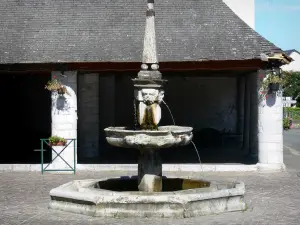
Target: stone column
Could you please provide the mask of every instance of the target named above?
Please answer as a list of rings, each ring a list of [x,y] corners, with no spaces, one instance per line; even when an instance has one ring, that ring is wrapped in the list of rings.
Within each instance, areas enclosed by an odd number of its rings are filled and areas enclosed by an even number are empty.
[[[57,79],[64,85],[65,85],[69,94],[65,94],[61,96],[54,92],[52,94],[52,108],[51,112],[52,118],[52,136],[55,135],[65,138],[77,138],[77,71],[67,71],[62,74],[58,71],[52,71],[52,77],[56,76]],[[74,141],[65,149],[61,155],[67,163],[68,162],[73,168],[74,164]],[[51,167],[49,165],[48,169],[69,169],[69,168],[63,160],[57,157],[52,164]],[[77,146],[75,146],[75,164],[77,161]],[[52,158],[56,157],[56,153],[52,152]],[[59,152],[63,147],[56,147]]]
[[[249,158],[250,158],[252,162],[256,163],[257,162],[258,154],[258,107],[258,97],[259,87],[257,81],[258,77],[258,73],[254,71],[254,73],[249,74],[249,82],[250,102],[250,112],[249,141]]]
[[[80,144],[78,146],[78,155],[84,159],[91,158],[99,156],[99,139],[100,135],[99,126],[99,74],[95,73],[91,73],[89,74],[82,74],[78,75],[78,95],[79,101],[78,105],[80,114],[78,127],[79,127],[78,139]]]
[[[144,41],[143,50],[143,60],[142,58],[143,63],[149,64],[158,63],[157,55],[156,42],[155,23],[155,21],[154,0],[147,0],[146,22],[145,29]]]
[[[161,158],[159,154],[160,149],[141,149],[140,151],[140,155],[138,161],[138,178],[139,190],[142,191],[146,191],[151,192],[158,191],[158,192],[162,191],[162,162]]]
[[[244,122],[244,112],[245,114],[244,107],[244,98],[245,92],[245,78],[243,77],[237,77],[237,100],[237,124],[236,131],[238,134],[243,134]],[[241,135],[241,137],[239,140],[239,148],[242,147],[243,140],[243,136]]]
[[[108,75],[100,75],[99,78],[99,134],[99,157],[103,157],[99,160],[106,160],[105,157],[109,156],[114,156],[116,153],[109,148],[107,146],[106,136],[103,128],[113,126],[115,126],[116,122],[116,114],[115,110],[122,110],[121,105],[116,105],[116,90],[115,86],[116,84],[115,75],[112,73]]]
[[[243,147],[244,155],[248,155],[249,153],[249,143],[250,125],[250,81],[248,73],[245,77],[245,85],[244,104],[244,123],[243,142]]]
[[[138,78],[143,79],[161,79],[162,75],[161,74],[158,70],[159,68],[157,54],[156,42],[155,21],[154,0],[147,0],[146,22],[145,29],[144,41],[143,50],[142,62],[141,69],[138,74]]]
[[[266,98],[262,98],[259,102],[258,111],[259,109],[258,118],[258,149],[259,147],[258,158],[259,162],[258,165],[260,170],[284,170],[285,166],[283,162],[283,114],[282,91],[275,92],[277,93],[268,94]],[[258,76],[257,80],[259,88],[262,81]],[[265,72],[260,71],[260,75]]]

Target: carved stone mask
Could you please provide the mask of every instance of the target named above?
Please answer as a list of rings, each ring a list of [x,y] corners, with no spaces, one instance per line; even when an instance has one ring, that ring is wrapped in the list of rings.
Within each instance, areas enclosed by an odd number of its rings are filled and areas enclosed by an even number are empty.
[[[159,94],[158,90],[154,89],[142,89],[141,92],[143,100],[143,101],[146,105],[150,105],[154,103],[154,102],[158,100],[158,94]]]

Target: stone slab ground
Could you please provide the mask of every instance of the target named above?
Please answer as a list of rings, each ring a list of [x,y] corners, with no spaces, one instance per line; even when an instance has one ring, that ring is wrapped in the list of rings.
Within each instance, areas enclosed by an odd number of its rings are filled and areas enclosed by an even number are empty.
[[[70,224],[74,225],[79,224],[128,224],[128,225],[145,223],[149,225],[168,224],[176,225],[193,224],[217,225],[222,224],[254,225],[259,224],[281,225],[300,224],[300,174],[296,171],[273,173],[275,174],[254,172],[244,173],[170,173],[165,173],[165,175],[183,177],[194,177],[217,181],[244,181],[246,186],[246,191],[245,200],[248,205],[248,210],[244,212],[237,212],[191,218],[184,219],[138,218],[121,219],[113,218],[97,218],[62,212],[55,211],[48,209],[49,200],[49,191],[53,188],[70,181],[74,179],[83,179],[107,177],[113,177],[121,175],[133,175],[133,173],[119,172],[93,173],[79,173],[75,175],[60,175],[47,173],[43,175],[37,172],[0,172],[0,225],[35,224],[51,225],[54,224]]]

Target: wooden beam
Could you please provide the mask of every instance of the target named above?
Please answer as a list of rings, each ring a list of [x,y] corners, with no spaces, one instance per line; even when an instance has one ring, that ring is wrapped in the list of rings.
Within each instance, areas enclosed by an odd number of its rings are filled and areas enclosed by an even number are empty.
[[[134,71],[139,72],[141,63],[139,62],[82,62],[80,63],[34,63],[12,64],[0,64],[0,71],[16,71],[14,72],[21,71],[66,71],[70,70],[87,71],[95,71],[99,72],[104,71]],[[231,70],[257,70],[265,67],[267,63],[262,61],[259,59],[255,59],[251,60],[240,60],[216,61],[182,62],[160,62],[160,71],[182,71],[197,70],[195,71],[204,70],[210,71]]]

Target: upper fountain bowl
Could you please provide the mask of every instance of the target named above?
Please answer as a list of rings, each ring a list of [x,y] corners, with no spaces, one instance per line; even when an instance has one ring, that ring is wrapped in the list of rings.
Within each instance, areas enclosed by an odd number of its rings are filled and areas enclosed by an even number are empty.
[[[104,130],[106,134],[106,139],[110,145],[118,147],[142,149],[147,148],[154,149],[163,148],[167,148],[186,145],[190,143],[192,139],[193,135],[192,131],[193,129],[192,127],[174,126],[161,126],[156,130],[130,130],[125,127],[109,127]]]

